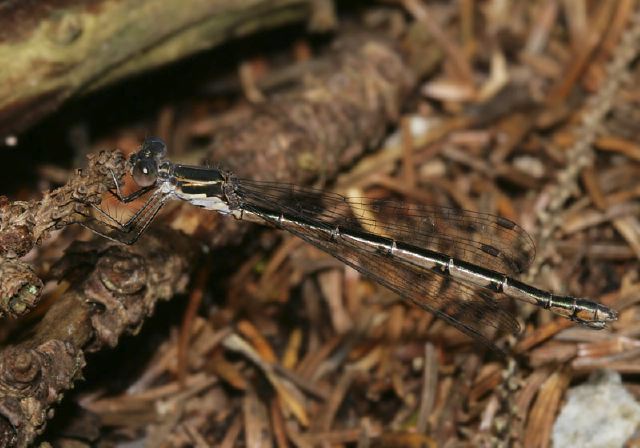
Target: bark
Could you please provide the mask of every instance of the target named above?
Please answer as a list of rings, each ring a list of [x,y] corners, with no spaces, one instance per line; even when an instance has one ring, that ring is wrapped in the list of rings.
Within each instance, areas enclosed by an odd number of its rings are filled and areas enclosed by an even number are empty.
[[[231,125],[216,131],[213,145],[210,152],[210,160],[218,161],[230,167],[239,175],[253,178],[304,183],[320,178],[331,178],[342,168],[349,165],[367,149],[377,145],[385,135],[389,124],[397,121],[402,106],[415,86],[417,76],[404,58],[399,46],[391,40],[366,31],[353,31],[337,39],[328,53],[314,62],[314,70],[304,73],[299,87],[274,96],[267,101],[253,106],[242,116],[236,116]]]
[[[105,192],[115,187],[114,179],[123,177],[125,166],[123,155],[118,151],[106,152],[89,155],[89,163],[87,169],[75,173],[67,184],[53,191],[45,192],[41,200],[11,202],[4,196],[0,196],[0,314],[15,317],[25,314],[37,304],[42,286],[42,282],[30,266],[18,260],[49,236],[50,231],[81,220],[90,214],[90,205],[99,205]]]
[[[196,250],[190,239],[178,232],[163,228],[151,229],[135,246],[124,246],[107,240],[97,239],[90,243],[75,243],[54,269],[61,279],[68,281],[72,286],[48,309],[44,318],[30,333],[28,338],[3,350],[0,354],[0,447],[28,446],[45,427],[46,420],[53,415],[52,405],[56,404],[81,376],[86,352],[115,346],[123,334],[136,332],[154,309],[157,299],[166,300],[185,289],[189,279],[190,270],[195,264]]]

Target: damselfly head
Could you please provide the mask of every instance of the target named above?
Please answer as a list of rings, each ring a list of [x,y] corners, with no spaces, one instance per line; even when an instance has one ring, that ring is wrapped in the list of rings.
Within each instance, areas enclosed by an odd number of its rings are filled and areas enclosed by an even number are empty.
[[[166,154],[166,144],[160,139],[156,137],[150,137],[145,140],[139,151],[131,155],[129,162],[131,169],[131,173],[137,185],[141,187],[147,187],[156,183],[158,176],[158,167]]]

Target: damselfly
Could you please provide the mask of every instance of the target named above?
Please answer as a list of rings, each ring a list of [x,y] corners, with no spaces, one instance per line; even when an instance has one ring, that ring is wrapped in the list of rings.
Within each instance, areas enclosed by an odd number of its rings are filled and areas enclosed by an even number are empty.
[[[513,277],[526,269],[536,254],[531,237],[520,227],[509,220],[492,215],[462,210],[363,198],[352,198],[294,185],[242,179],[220,169],[171,163],[166,157],[166,145],[158,138],[149,138],[129,160],[130,172],[140,190],[123,197],[119,190],[113,193],[125,204],[149,193],[146,203],[126,222],[121,223],[99,208],[104,219],[87,221],[84,225],[103,236],[128,244],[134,243],[168,200],[175,199],[240,219],[266,223],[285,230],[317,247],[422,308],[434,314],[473,338],[490,346],[496,328],[517,334],[520,325],[506,307],[509,298],[529,303],[592,328],[601,329],[609,322],[617,319],[616,311],[588,299],[556,295],[518,281]]]

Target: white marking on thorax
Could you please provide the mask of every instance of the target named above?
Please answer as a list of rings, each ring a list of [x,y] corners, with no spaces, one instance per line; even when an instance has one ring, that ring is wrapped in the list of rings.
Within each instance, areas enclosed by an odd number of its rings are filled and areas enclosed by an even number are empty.
[[[231,211],[228,204],[219,198],[217,197],[209,197],[197,198],[191,197],[187,200],[192,204],[210,210],[218,212],[223,214],[227,214],[231,213]]]

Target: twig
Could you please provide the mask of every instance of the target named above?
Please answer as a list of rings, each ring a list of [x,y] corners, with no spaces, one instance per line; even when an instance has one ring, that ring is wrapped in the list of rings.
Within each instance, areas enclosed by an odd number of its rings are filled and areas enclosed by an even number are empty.
[[[43,286],[43,282],[34,271],[32,267],[28,264],[16,259],[12,259],[0,258],[0,313],[15,317],[25,314],[30,310],[37,305]]]
[[[236,118],[232,124],[216,131],[214,143],[208,159],[219,161],[231,168],[239,175],[254,178],[304,183],[335,176],[339,169],[348,165],[366,150],[380,142],[389,123],[397,120],[402,105],[416,82],[414,72],[404,59],[402,53],[392,41],[367,32],[351,32],[335,42],[330,52],[318,61],[313,70],[304,77],[302,86],[271,98],[265,103],[254,105],[243,116]]]
[[[120,179],[124,173],[124,157],[119,151],[103,152],[90,155],[87,169],[76,172],[66,185],[52,191],[46,192],[41,200],[10,202],[5,196],[0,196],[0,315],[5,314],[15,317],[25,314],[37,304],[42,284],[31,267],[16,259],[23,256],[49,236],[50,231],[80,220],[89,213],[89,204],[100,204],[103,194],[109,189],[115,187],[114,179]]]
[[[51,408],[81,375],[85,352],[115,346],[123,334],[137,332],[147,316],[152,313],[158,299],[170,299],[175,294],[185,290],[194,258],[194,248],[190,240],[180,233],[163,228],[152,230],[134,246],[125,246],[102,239],[87,243],[75,243],[52,271],[57,275],[73,284],[52,306],[26,339],[0,353],[0,447],[27,446],[43,430]]]
[[[194,286],[191,291],[187,308],[184,314],[181,328],[179,336],[177,359],[177,376],[181,384],[185,383],[188,374],[189,344],[193,331],[193,324],[196,317],[198,309],[201,303],[209,274],[209,269],[205,265],[200,271],[196,277]]]

